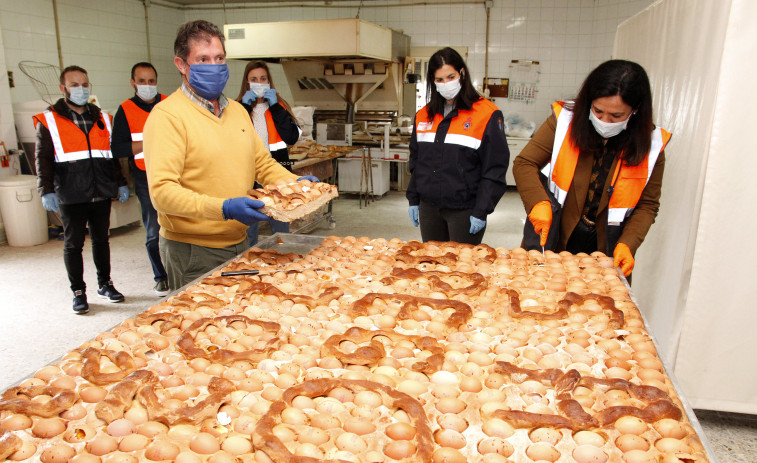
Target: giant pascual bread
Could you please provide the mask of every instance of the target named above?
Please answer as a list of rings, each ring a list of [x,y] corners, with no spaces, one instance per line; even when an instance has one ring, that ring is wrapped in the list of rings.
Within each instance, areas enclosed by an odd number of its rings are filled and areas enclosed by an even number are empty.
[[[332,199],[338,196],[337,186],[321,182],[315,183],[306,180],[292,183],[276,185],[269,185],[263,188],[249,190],[248,195],[254,199],[262,201],[265,205],[260,211],[276,220],[284,222],[290,222],[303,217],[317,210],[326,204]]]
[[[141,461],[285,463],[294,462],[539,462],[574,463],[708,462],[707,455],[660,360],[639,312],[611,259],[603,254],[542,253],[449,243],[329,237],[304,256],[254,248],[230,262],[223,270],[258,269],[259,275],[222,276],[220,271],[88,342],[0,396],[0,459],[52,462],[137,462]]]

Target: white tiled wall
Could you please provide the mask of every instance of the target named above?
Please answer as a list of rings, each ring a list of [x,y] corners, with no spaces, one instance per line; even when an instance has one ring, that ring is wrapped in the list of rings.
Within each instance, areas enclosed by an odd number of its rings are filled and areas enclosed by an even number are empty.
[[[589,70],[610,57],[615,29],[618,23],[651,4],[653,0],[494,0],[490,15],[489,69],[490,77],[509,77],[511,59],[540,60],[539,92],[534,103],[528,104],[501,99],[495,100],[505,113],[516,112],[540,125],[549,112],[549,105],[553,100],[573,97]],[[64,65],[77,64],[86,68],[103,107],[114,110],[120,102],[133,95],[128,83],[130,67],[136,62],[147,59],[145,10],[140,0],[57,0]],[[442,47],[448,45],[469,47],[468,64],[475,81],[480,85],[484,76],[486,40],[486,13],[483,5],[460,2],[448,5],[372,7],[370,2],[362,2],[360,18],[401,31],[410,36],[412,46]],[[159,89],[165,93],[174,90],[180,81],[173,64],[173,44],[176,28],[185,21],[202,18],[217,24],[355,17],[359,9],[355,6],[321,7],[292,7],[228,3],[225,10],[220,6],[182,10],[154,4],[148,8],[152,60],[159,72]],[[51,0],[0,0],[0,27],[3,35],[5,60],[8,70],[14,72],[16,87],[10,91],[14,103],[37,99],[36,93],[16,64],[23,59],[58,64],[58,58]],[[231,77],[226,93],[235,98],[243,69],[243,63],[230,63]],[[278,88],[284,87],[283,79],[275,75]]]
[[[147,60],[145,13],[141,2],[126,0],[97,1],[93,0],[57,0],[57,6],[63,66],[78,65],[86,69],[96,95],[105,109],[114,109],[133,93],[129,85],[130,69],[135,62]],[[17,1],[3,0],[0,4],[0,19],[5,47],[4,54],[8,70],[14,73],[15,87],[11,91],[13,102],[18,103],[39,98],[29,79],[20,70],[17,62],[27,60],[59,65],[52,2],[48,0],[31,0]],[[172,63],[173,53],[172,47],[176,27],[184,21],[184,11],[153,5],[149,9],[152,60],[158,70],[161,87],[167,89],[175,87],[179,81]]]

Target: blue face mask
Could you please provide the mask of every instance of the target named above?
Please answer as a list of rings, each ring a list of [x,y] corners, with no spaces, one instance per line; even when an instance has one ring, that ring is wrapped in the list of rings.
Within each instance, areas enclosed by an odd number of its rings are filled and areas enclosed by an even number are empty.
[[[221,94],[229,78],[229,71],[227,65],[225,64],[193,64],[188,67],[190,67],[188,83],[194,89],[196,93],[208,100],[216,100]]]

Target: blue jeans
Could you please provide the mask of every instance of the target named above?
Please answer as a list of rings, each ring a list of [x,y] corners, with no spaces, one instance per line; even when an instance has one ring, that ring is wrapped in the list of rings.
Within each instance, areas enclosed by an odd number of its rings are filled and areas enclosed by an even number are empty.
[[[258,242],[259,222],[256,222],[248,228],[247,233],[248,240],[250,247],[254,246]],[[278,232],[285,233],[289,233],[290,229],[288,222],[282,222],[274,220],[270,220],[269,222],[273,234]]]
[[[149,259],[151,263],[154,275],[154,281],[167,280],[167,274],[161,259],[159,249],[159,233],[158,214],[151,202],[146,175],[144,171],[133,169],[132,171],[135,182],[135,192],[140,202],[142,213],[142,219],[146,232],[146,247]]]

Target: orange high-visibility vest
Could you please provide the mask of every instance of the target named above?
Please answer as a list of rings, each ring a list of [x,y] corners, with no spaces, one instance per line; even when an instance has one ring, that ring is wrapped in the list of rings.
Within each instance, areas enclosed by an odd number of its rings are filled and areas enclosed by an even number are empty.
[[[35,128],[39,122],[47,128],[50,133],[55,152],[55,163],[72,162],[91,158],[113,158],[110,149],[110,138],[112,133],[110,116],[102,112],[100,119],[105,127],[99,128],[96,120],[89,134],[89,146],[87,142],[87,135],[71,120],[66,118],[51,110],[47,110],[42,113],[38,114],[33,117]]]
[[[143,141],[143,129],[150,111],[145,111],[130,99],[121,104],[128,123],[132,142]],[[140,170],[145,171],[146,169],[144,158],[144,152],[134,154],[134,160],[135,164]],[[159,101],[163,100],[165,96],[161,94],[158,95]]]
[[[269,152],[272,152],[284,149],[287,149],[287,144],[283,141],[276,128],[270,111],[268,108],[265,112],[265,117],[267,129],[268,137]],[[298,127],[298,131],[301,136],[302,130]]]
[[[608,224],[621,224],[638,202],[645,187],[650,178],[658,157],[669,141],[672,134],[659,127],[655,127],[651,135],[652,139],[650,151],[640,164],[633,166],[628,165],[624,160],[617,164],[612,178],[616,180],[609,204],[608,217]],[[563,205],[573,179],[578,160],[579,151],[570,138],[570,130],[573,112],[564,108],[564,102],[560,101],[553,104],[552,108],[557,121],[551,161],[542,171],[550,180],[549,186],[559,203]]]
[[[500,109],[488,100],[481,99],[473,103],[471,110],[458,109],[458,116],[452,119],[443,143],[461,145],[475,150],[479,148],[487,125],[493,113]],[[428,121],[427,105],[416,114],[416,138],[419,143],[428,142],[432,144],[435,140],[437,129],[444,118],[443,114],[436,114],[432,122]]]

